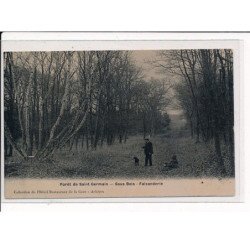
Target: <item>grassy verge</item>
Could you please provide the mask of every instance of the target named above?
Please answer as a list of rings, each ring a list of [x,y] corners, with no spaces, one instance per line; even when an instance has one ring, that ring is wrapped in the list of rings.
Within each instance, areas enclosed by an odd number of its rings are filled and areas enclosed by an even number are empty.
[[[159,135],[151,139],[154,146],[153,167],[144,167],[144,156],[142,147],[144,144],[142,137],[136,136],[130,137],[126,143],[121,144],[117,143],[111,146],[105,146],[94,151],[87,151],[81,148],[70,151],[66,149],[57,152],[52,160],[47,162],[22,162],[14,156],[6,160],[5,173],[5,177],[40,178],[157,178],[180,177],[218,177],[218,169],[212,144],[196,143],[189,137],[185,134],[177,133],[173,132],[167,135]],[[164,163],[170,161],[173,154],[176,154],[179,164],[179,168],[168,171],[163,170]],[[137,156],[140,160],[139,166],[135,166],[133,160],[133,156]],[[226,167],[229,167],[229,162],[225,161]],[[223,153],[226,154],[225,148]]]

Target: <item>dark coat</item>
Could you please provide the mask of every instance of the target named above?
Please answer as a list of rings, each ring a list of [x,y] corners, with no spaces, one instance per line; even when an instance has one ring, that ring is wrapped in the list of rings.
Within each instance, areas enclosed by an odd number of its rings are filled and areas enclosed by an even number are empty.
[[[147,141],[144,147],[143,146],[144,150],[145,155],[147,155],[153,154],[153,144],[149,141],[148,143]]]

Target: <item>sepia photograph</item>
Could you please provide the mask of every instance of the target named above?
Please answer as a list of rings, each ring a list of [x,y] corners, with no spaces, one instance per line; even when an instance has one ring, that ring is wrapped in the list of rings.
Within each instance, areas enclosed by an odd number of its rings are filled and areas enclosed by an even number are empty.
[[[4,170],[6,198],[13,198],[10,193],[32,196],[54,194],[52,190],[19,191],[14,189],[16,184],[32,182],[33,186],[41,181],[57,180],[59,188],[67,188],[73,185],[90,188],[97,186],[111,189],[117,186],[116,197],[126,197],[131,191],[135,197],[139,189],[150,186],[156,188],[152,194],[157,195],[158,190],[160,196],[176,195],[198,195],[197,186],[202,185],[207,188],[214,187],[214,191],[200,194],[213,195],[234,195],[235,160],[234,141],[234,54],[232,49],[172,49],[168,50],[114,50],[4,52]],[[77,198],[94,195],[109,196],[106,191],[99,190],[78,191]],[[178,192],[164,191],[165,181],[174,181],[173,189],[184,189]],[[230,188],[220,193],[223,180],[229,180]],[[185,182],[190,179],[196,183],[188,194],[184,191],[191,187]],[[128,194],[120,190],[121,186],[129,186]],[[142,196],[147,196],[145,189]],[[60,193],[64,197],[64,192],[56,191]]]
[[[0,110],[1,116],[0,229],[1,249],[36,250],[52,249],[67,250],[71,249],[126,250],[133,249],[152,250],[202,250],[234,250],[242,246],[249,246],[250,204],[250,172],[248,166],[250,155],[247,150],[250,146],[250,97],[250,33],[249,8],[246,1],[217,1],[201,2],[196,0],[156,1],[60,1],[11,1],[1,1],[0,30]]]

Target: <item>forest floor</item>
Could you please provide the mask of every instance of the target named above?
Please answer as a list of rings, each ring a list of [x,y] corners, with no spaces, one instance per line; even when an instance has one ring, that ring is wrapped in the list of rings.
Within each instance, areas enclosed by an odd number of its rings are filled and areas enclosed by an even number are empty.
[[[5,162],[5,176],[13,178],[131,178],[154,178],[185,177],[219,177],[218,172],[218,168],[212,144],[204,143],[203,142],[197,143],[188,135],[188,131],[182,130],[173,130],[166,134],[158,135],[151,139],[154,147],[153,162],[153,166],[144,166],[144,154],[142,148],[144,144],[143,138],[139,136],[132,136],[123,144],[117,143],[111,146],[104,146],[94,151],[87,151],[79,146],[77,151],[74,146],[72,150],[66,149],[59,151],[54,155],[53,159],[47,162],[22,162],[15,157],[8,157]],[[165,162],[170,162],[173,154],[176,154],[179,164],[178,168],[170,170],[165,170],[163,166]],[[139,166],[135,166],[133,158],[135,156],[140,159]],[[230,164],[225,160],[225,166]],[[226,154],[226,150],[223,149],[223,154]]]

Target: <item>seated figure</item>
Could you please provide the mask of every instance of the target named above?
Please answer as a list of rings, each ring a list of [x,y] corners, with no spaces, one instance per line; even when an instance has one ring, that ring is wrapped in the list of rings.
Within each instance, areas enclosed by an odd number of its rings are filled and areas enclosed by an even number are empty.
[[[178,166],[178,162],[177,157],[175,154],[172,156],[172,160],[168,163],[165,163],[164,166],[164,168],[171,169],[179,167]]]

